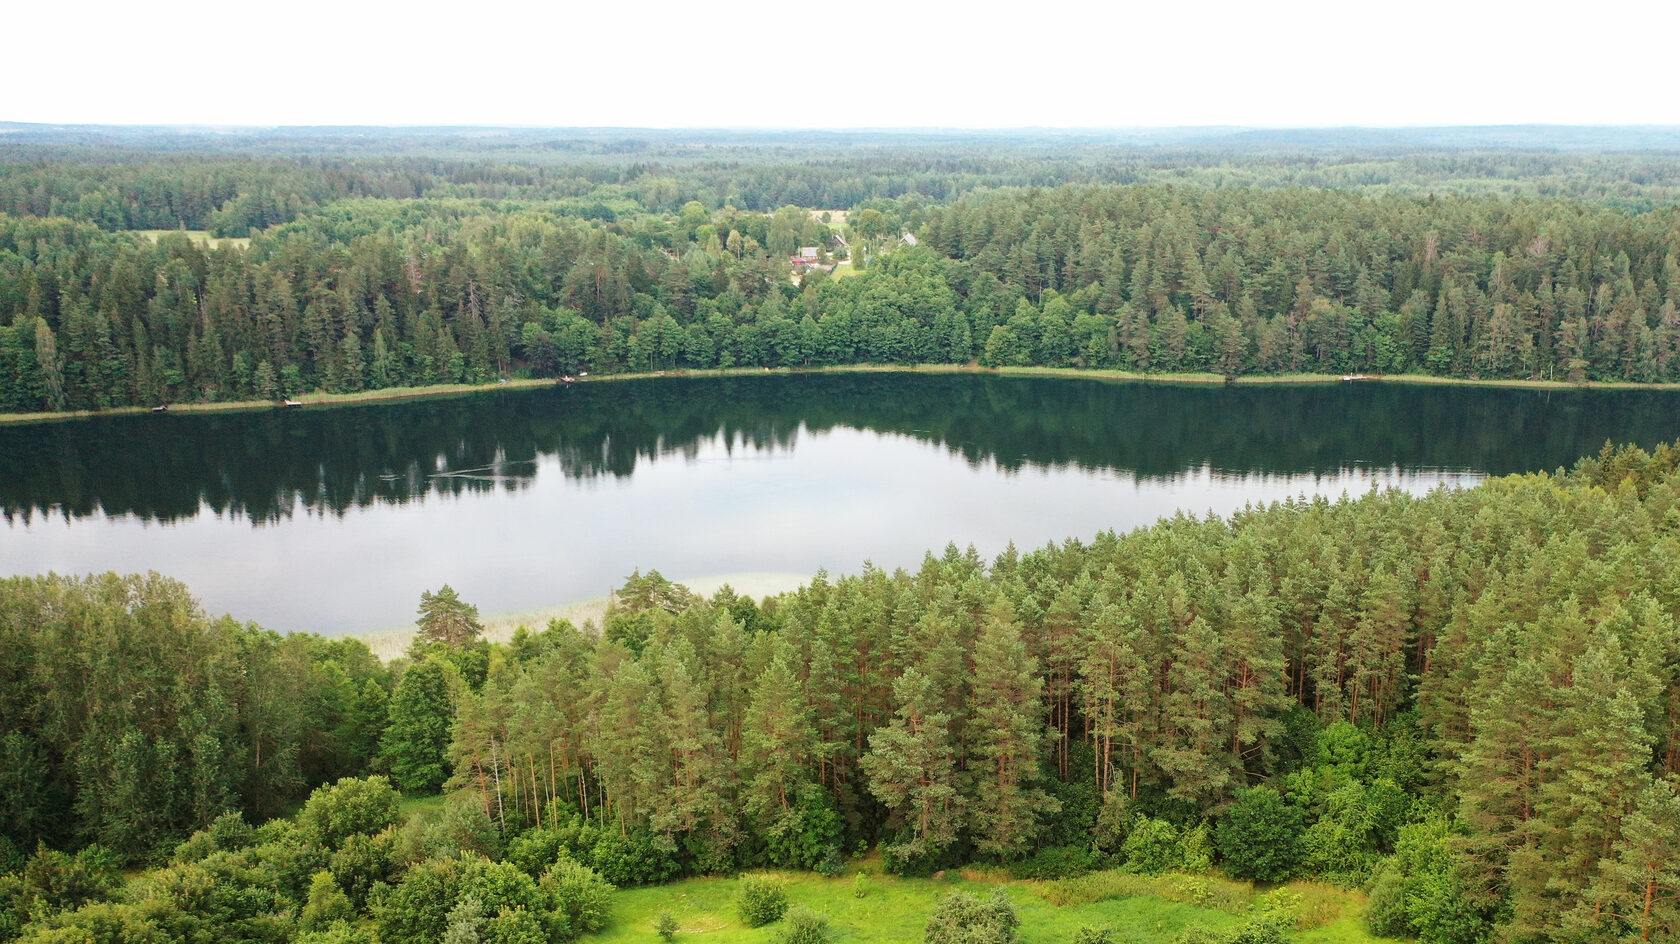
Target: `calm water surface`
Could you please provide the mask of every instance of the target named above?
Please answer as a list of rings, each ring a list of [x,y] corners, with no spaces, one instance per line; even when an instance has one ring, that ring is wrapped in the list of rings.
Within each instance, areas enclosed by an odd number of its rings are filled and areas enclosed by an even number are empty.
[[[333,633],[408,624],[421,592],[448,582],[486,613],[531,609],[605,593],[634,568],[655,568],[675,579],[748,572],[855,572],[866,559],[884,567],[915,566],[928,549],[972,544],[983,554],[1146,524],[1178,511],[1230,513],[1248,503],[1395,486],[1419,493],[1440,484],[1473,484],[1487,475],[1564,466],[1612,439],[1650,446],[1680,437],[1680,394],[1661,392],[1554,392],[1362,384],[1220,388],[992,376],[891,374],[680,379],[594,384],[405,403],[208,416],[138,416],[0,429],[0,574],[157,570],[186,581],[209,609],[279,628]]]

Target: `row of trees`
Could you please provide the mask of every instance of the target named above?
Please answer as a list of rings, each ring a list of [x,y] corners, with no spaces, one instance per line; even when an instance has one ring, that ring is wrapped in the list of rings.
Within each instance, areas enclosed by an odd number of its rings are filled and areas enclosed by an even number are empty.
[[[0,410],[93,409],[125,404],[246,398],[570,372],[859,363],[969,363],[1248,373],[1411,371],[1448,376],[1654,381],[1680,380],[1680,263],[1671,210],[1636,216],[1563,200],[1373,197],[1335,191],[1199,189],[1142,186],[993,192],[936,208],[905,202],[863,209],[850,224],[855,238],[866,215],[887,233],[915,224],[926,248],[899,250],[854,278],[789,281],[784,254],[794,245],[826,241],[832,230],[793,206],[765,215],[688,204],[674,215],[587,219],[558,206],[411,199],[337,202],[269,231],[247,250],[207,250],[179,237],[152,242],[61,220],[0,216]]]

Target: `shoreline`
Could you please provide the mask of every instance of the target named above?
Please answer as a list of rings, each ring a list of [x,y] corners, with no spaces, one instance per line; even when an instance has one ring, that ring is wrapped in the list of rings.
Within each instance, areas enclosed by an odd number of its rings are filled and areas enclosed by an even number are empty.
[[[904,373],[1058,377],[1112,382],[1210,386],[1312,385],[1351,383],[1478,387],[1556,391],[1680,391],[1680,383],[1645,383],[1614,381],[1591,381],[1580,384],[1552,380],[1455,378],[1422,374],[1362,375],[1353,378],[1317,373],[1243,375],[1229,380],[1219,374],[1200,372],[1172,373],[1141,373],[1123,370],[1046,367],[985,367],[969,364],[888,365],[858,364],[805,367],[682,369],[587,376],[573,382],[577,384],[630,381],[657,378],[687,378],[807,374]],[[397,400],[442,398],[496,391],[563,386],[555,379],[513,379],[505,383],[432,385],[415,387],[396,387],[345,394],[310,393],[297,396],[297,402],[306,407],[338,407]],[[153,410],[147,406],[126,406],[100,410],[0,414],[0,426],[64,422],[101,417],[150,415]],[[214,414],[289,409],[285,406],[268,400],[170,404],[167,413]]]

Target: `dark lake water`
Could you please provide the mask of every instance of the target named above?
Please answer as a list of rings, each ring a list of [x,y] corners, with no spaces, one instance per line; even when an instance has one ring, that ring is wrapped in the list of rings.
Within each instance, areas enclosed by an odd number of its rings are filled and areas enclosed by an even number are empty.
[[[603,594],[634,569],[656,568],[673,580],[748,573],[856,572],[867,559],[882,567],[915,566],[928,549],[973,545],[983,554],[1144,525],[1177,511],[1230,513],[1249,503],[1391,485],[1420,492],[1442,483],[1471,485],[1487,475],[1565,466],[1611,439],[1650,445],[1680,437],[1680,393],[1562,392],[1359,384],[1222,388],[977,375],[868,374],[644,380],[365,406],[218,415],[125,416],[0,430],[0,574],[157,570],[186,581],[208,608],[277,628],[335,633],[409,624],[421,592],[448,582],[486,614],[530,609]]]

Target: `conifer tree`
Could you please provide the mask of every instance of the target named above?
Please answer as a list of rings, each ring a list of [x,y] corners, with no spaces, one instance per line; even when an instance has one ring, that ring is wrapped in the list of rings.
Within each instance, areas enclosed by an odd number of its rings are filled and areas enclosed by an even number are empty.
[[[1045,738],[1043,686],[1038,664],[1026,651],[1006,602],[999,600],[987,615],[974,649],[975,674],[970,701],[972,715],[969,763],[974,795],[967,812],[976,847],[982,854],[1008,859],[1025,851],[1037,835],[1041,817],[1057,812],[1061,805],[1039,788],[1040,756]]]
[[[912,666],[894,684],[894,701],[899,705],[894,721],[874,733],[869,740],[870,749],[861,762],[871,790],[903,823],[909,838],[899,845],[897,856],[906,861],[935,858],[957,839],[964,812],[961,793],[957,782],[958,760],[948,728],[949,717],[944,710],[943,700],[930,679]]]

